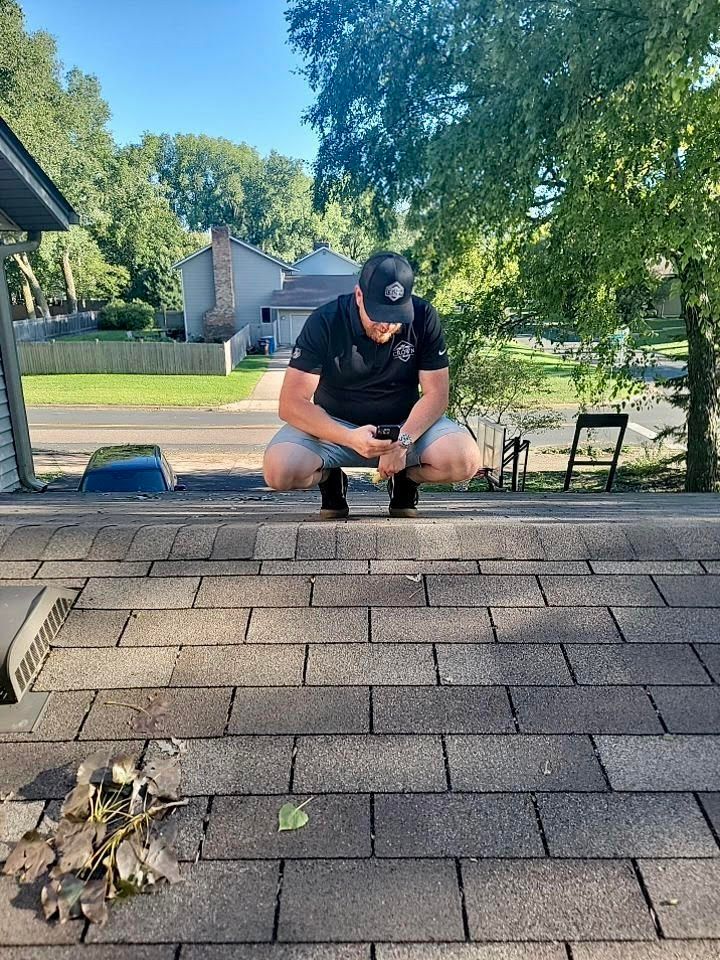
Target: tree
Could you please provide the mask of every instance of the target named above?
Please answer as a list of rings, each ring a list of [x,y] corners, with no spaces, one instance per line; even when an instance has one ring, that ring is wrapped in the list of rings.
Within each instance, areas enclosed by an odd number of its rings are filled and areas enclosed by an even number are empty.
[[[334,249],[354,259],[364,259],[389,236],[379,228],[381,217],[376,199],[369,192],[357,199],[351,196],[329,203],[323,211],[314,204],[314,183],[303,162],[273,151],[265,158],[246,144],[203,135],[147,135],[140,147],[155,158],[157,177],[166,190],[171,208],[188,230],[205,231],[215,224],[227,224],[234,234],[275,256],[291,262],[312,250],[314,240],[328,240]]]
[[[114,145],[106,126],[110,115],[96,79],[74,68],[64,77],[53,38],[44,32],[26,33],[21,7],[13,0],[0,0],[0,112],[29,151],[57,184],[80,214],[82,223],[87,226],[102,219],[103,198]],[[15,256],[15,261],[43,314],[49,316],[46,298],[38,274],[47,273],[47,250],[52,249],[62,276],[65,294],[73,311],[77,297],[71,250],[77,233],[73,231],[60,237],[44,240],[45,254]],[[26,304],[30,301],[23,287]]]
[[[206,135],[145,136],[142,147],[155,155],[157,175],[166,188],[171,208],[190,231],[204,231],[217,224],[228,224],[242,237],[249,236],[251,229],[248,213],[249,201],[264,176],[262,159],[256,150],[246,144]]]
[[[108,260],[125,268],[131,279],[126,293],[129,298],[144,300],[159,308],[180,309],[182,305],[179,275],[172,265],[188,253],[202,245],[204,238],[186,231],[171,208],[165,187],[155,181],[155,160],[152,150],[144,144],[126,147],[119,151],[113,160],[105,200],[108,216],[102,228],[97,229],[99,247]]]
[[[720,411],[718,361],[720,334],[720,199],[717,164],[719,111],[717,0],[637,0],[631,5],[587,0],[388,0],[380,14],[376,0],[289,0],[290,39],[307,60],[306,74],[317,96],[307,116],[322,136],[316,172],[320,194],[329,197],[338,181],[349,181],[357,195],[371,189],[392,206],[406,201],[437,261],[467,247],[488,232],[512,240],[522,284],[538,322],[558,321],[575,326],[608,367],[617,363],[613,345],[618,328],[639,326],[657,280],[652,271],[660,261],[670,264],[679,283],[689,341],[687,490],[714,490],[720,486]]]

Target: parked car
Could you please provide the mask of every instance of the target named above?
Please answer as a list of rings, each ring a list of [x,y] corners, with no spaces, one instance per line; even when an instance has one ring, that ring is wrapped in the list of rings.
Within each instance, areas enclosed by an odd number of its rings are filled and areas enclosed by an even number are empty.
[[[92,454],[79,485],[79,492],[138,492],[151,493],[186,490],[185,485],[180,482],[159,446],[155,445],[116,445],[99,448]]]

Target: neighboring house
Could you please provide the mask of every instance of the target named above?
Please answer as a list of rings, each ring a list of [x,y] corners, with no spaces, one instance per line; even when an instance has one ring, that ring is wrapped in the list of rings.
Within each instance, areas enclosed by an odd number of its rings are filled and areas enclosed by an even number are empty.
[[[21,486],[34,490],[44,486],[35,479],[29,434],[13,327],[12,311],[5,273],[5,260],[14,253],[28,253],[38,248],[42,231],[66,231],[79,217],[54,184],[4,122],[0,118],[0,492],[10,492]],[[28,233],[27,242],[14,242],[13,235]],[[3,232],[10,233],[9,242],[3,242]]]
[[[296,271],[305,275],[356,275],[362,265],[344,255],[330,249],[329,244],[325,242],[316,242],[313,251],[296,261],[293,266]]]
[[[354,289],[360,266],[324,244],[316,244],[316,250],[290,265],[231,235],[227,227],[214,227],[211,232],[211,244],[174,265],[181,271],[186,339],[227,339],[248,324],[253,342],[264,336],[273,336],[279,345],[292,345],[308,316],[316,307]]]

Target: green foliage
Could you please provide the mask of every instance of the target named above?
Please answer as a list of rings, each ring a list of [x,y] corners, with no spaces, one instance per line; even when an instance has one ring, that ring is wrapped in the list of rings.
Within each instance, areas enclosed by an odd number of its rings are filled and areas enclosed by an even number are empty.
[[[478,416],[510,427],[519,435],[557,428],[562,421],[562,415],[549,409],[551,388],[548,372],[534,356],[517,356],[507,344],[478,338],[471,348],[466,349],[459,360],[452,359],[449,413],[474,432]]]
[[[289,802],[282,805],[278,813],[278,832],[293,831],[303,828],[309,822],[309,816],[303,808],[315,798],[311,797],[298,805]]]
[[[205,231],[217,224],[228,224],[235,235],[288,262],[292,262],[312,250],[315,239],[327,239],[335,250],[354,259],[362,260],[388,238],[387,231],[380,231],[377,204],[370,193],[329,203],[323,213],[314,207],[314,182],[302,161],[290,158],[273,151],[265,159],[249,145],[207,135],[146,136],[140,148],[153,158],[158,178],[165,190],[172,210],[187,228],[194,231]]]
[[[121,300],[114,300],[104,306],[98,315],[98,326],[100,330],[148,330],[153,327],[155,313],[154,309],[150,304],[137,300],[127,303]]]

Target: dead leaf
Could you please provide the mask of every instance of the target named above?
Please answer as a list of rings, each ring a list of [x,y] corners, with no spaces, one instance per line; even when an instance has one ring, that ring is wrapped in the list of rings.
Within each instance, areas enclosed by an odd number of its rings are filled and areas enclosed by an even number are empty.
[[[173,759],[159,759],[146,763],[142,773],[148,778],[148,792],[154,796],[176,799],[179,791],[181,772],[179,764]]]
[[[181,877],[177,858],[162,836],[153,836],[144,857],[144,864],[147,870],[153,874],[155,879],[164,879],[173,884],[181,881]]]
[[[41,902],[46,919],[50,919],[57,913],[61,924],[72,918],[77,918],[82,915],[80,900],[84,886],[83,882],[72,874],[65,874],[57,877],[46,884],[41,893]]]
[[[78,785],[91,784],[100,784],[110,776],[108,768],[110,761],[110,753],[106,750],[98,750],[82,761],[78,769],[76,780]]]
[[[58,826],[54,841],[56,850],[58,854],[58,869],[63,873],[80,870],[89,862],[93,855],[95,844],[102,841],[105,831],[105,824],[98,824],[92,821],[75,822],[63,818]]]
[[[552,774],[552,771],[549,760],[546,760],[544,766],[543,773],[546,777]]]
[[[3,873],[7,875],[16,875],[19,883],[30,883],[40,878],[55,860],[55,854],[45,838],[34,829],[25,833],[21,839],[17,842],[3,865]]]
[[[661,905],[666,906],[675,906],[679,904],[679,900],[675,898],[671,898],[664,900],[660,901]]]
[[[72,874],[62,875],[54,881],[57,885],[57,906],[60,924],[64,924],[67,920],[80,917],[81,913],[80,899],[84,886],[83,882]]]
[[[120,880],[125,881],[130,881],[139,874],[142,865],[135,843],[129,839],[125,839],[119,844],[115,853],[115,860],[116,866]]]
[[[41,902],[44,915],[47,920],[51,919],[58,911],[58,903],[57,890],[58,884],[56,880],[50,880],[43,888],[41,892]]]
[[[78,783],[67,795],[64,800],[61,809],[61,813],[62,817],[71,819],[86,820],[90,814],[90,801],[95,793],[95,787],[89,783]]]
[[[418,574],[414,575],[406,574],[405,578],[413,582],[418,583],[422,581],[422,575]]]
[[[113,783],[121,785],[125,785],[132,782],[137,775],[137,771],[134,760],[129,754],[119,754],[112,758],[110,762],[111,766],[111,774]]]
[[[183,740],[173,737],[170,738],[172,744],[175,746],[178,754],[182,754],[187,753],[188,745],[186,740]]]
[[[102,926],[107,921],[107,906],[106,901],[107,885],[105,879],[96,879],[86,882],[80,895],[80,905],[83,915],[91,922]]]

